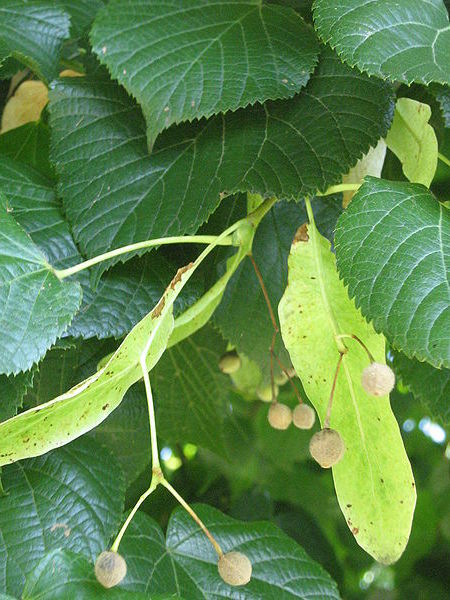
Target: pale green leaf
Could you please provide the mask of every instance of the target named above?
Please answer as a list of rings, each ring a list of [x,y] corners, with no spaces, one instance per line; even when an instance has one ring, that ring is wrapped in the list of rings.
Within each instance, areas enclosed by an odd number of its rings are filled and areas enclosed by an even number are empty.
[[[296,598],[304,600],[339,600],[339,594],[335,583],[319,564],[312,560],[300,546],[271,523],[263,522],[248,523],[235,520],[208,506],[196,505],[195,510],[221,546],[224,552],[233,550],[245,553],[252,562],[252,579],[246,586],[235,588],[223,583],[217,571],[217,555],[207,538],[188,514],[177,508],[170,518],[166,538],[157,524],[145,514],[138,514],[130,526],[121,544],[121,550],[129,565],[129,575],[121,586],[125,589],[155,593],[179,593],[188,600],[203,598],[253,600],[264,598],[275,598],[279,600],[292,600]]]
[[[305,86],[318,59],[319,45],[312,29],[306,25],[298,14],[284,7],[263,5],[259,0],[158,0],[112,0],[98,15],[91,32],[93,50],[111,73],[141,105],[146,116],[149,144],[151,147],[159,132],[175,123],[212,115],[270,99],[289,98]]]
[[[124,495],[124,482],[120,468],[112,455],[92,440],[84,439],[47,455],[6,467],[2,471],[2,480],[6,495],[0,498],[0,590],[16,595],[21,593],[27,575],[46,552],[55,548],[63,548],[84,554],[92,561],[107,545],[119,525],[123,509]]]
[[[411,358],[415,357],[422,361],[426,360],[436,367],[450,366],[450,348],[448,342],[448,333],[450,329],[450,300],[449,279],[450,253],[450,212],[426,188],[418,184],[388,181],[369,177],[358,191],[347,209],[338,220],[335,239],[338,270],[348,288],[349,293],[366,318],[372,320],[376,330],[383,332],[393,346]]]
[[[217,207],[220,192],[247,190],[281,198],[298,198],[337,183],[362,154],[387,132],[393,112],[392,90],[389,85],[351,70],[329,51],[324,51],[317,69],[305,88],[292,99],[258,105],[195,123],[171,128],[159,137],[151,155],[147,151],[144,120],[134,102],[117,86],[98,75],[94,80],[87,78],[57,81],[51,94],[52,154],[60,179],[60,194],[76,240],[84,254],[90,257],[123,245],[161,236],[195,232]]]
[[[2,351],[0,358],[0,373],[9,374],[28,369],[41,358],[53,343],[67,328],[81,302],[81,288],[77,282],[59,281],[44,256],[23,229],[15,220],[10,212],[5,197],[0,196],[0,324]]]
[[[5,57],[12,56],[30,68],[41,78],[48,82],[52,80],[58,73],[59,57],[63,41],[69,37],[69,15],[60,7],[49,1],[29,2],[25,0],[2,0],[0,7],[0,64]]]
[[[336,340],[338,334],[352,334],[358,336],[367,346],[377,362],[384,363],[384,338],[376,333],[348,298],[344,285],[339,279],[329,242],[321,236],[314,225],[301,228],[294,239],[289,259],[288,285],[279,306],[279,312],[282,335],[294,366],[309,399],[313,404],[323,425],[336,367],[343,342],[348,349],[342,360],[342,365],[337,381],[331,415],[331,427],[340,433],[346,448],[343,458],[332,470],[338,501],[347,523],[357,542],[378,561],[387,564],[394,562],[401,556],[409,538],[416,497],[414,480],[396,420],[391,410],[388,397],[376,398],[369,396],[361,386],[361,373],[368,364],[368,358],[362,347],[353,340]]]
[[[429,123],[431,115],[431,109],[429,105],[407,98],[398,98],[392,126],[386,138],[386,143],[389,149],[398,157],[402,164],[403,172],[410,182],[422,184],[429,187],[434,177],[438,160],[438,142],[433,128]]]
[[[314,0],[314,24],[321,38],[330,44],[346,62],[372,75],[408,83],[416,82],[428,84],[432,81],[450,84],[450,29],[448,13],[443,0],[351,0],[342,0],[338,3],[333,0]]]

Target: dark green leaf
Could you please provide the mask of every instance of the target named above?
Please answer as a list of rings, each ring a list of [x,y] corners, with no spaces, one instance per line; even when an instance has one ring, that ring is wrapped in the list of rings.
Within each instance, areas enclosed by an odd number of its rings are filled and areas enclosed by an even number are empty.
[[[96,19],[91,34],[94,51],[111,72],[113,78],[118,80],[140,104],[146,117],[150,147],[159,133],[172,124],[212,115],[270,99],[291,97],[306,84],[318,58],[319,45],[312,29],[304,23],[299,15],[284,7],[261,5],[260,0],[235,0],[224,5],[223,0],[162,0],[156,3],[151,0],[112,0]],[[134,41],[130,46],[130,35]]]
[[[22,596],[23,600],[75,600],[90,600],[94,599],[105,600],[182,600],[179,596],[160,594],[156,595],[143,592],[137,592],[114,588],[106,589],[98,583],[95,577],[93,564],[87,560],[84,556],[65,550],[58,549],[48,553],[29,576]]]
[[[127,333],[148,311],[149,307],[156,304],[170,280],[178,268],[158,253],[154,253],[151,258],[140,261],[135,260],[125,266],[120,265],[108,271],[95,290],[90,288],[88,275],[84,272],[81,277],[83,292],[83,302],[68,331],[74,337],[119,337]],[[14,217],[30,235],[35,243],[43,250],[53,267],[66,267],[83,261],[74,242],[67,222],[62,214],[61,207],[50,182],[27,165],[2,155],[0,145],[0,190],[5,192]],[[176,303],[176,310],[184,309],[201,295],[202,288],[197,278],[193,284],[189,284],[184,294]]]
[[[81,553],[93,561],[98,554],[106,548],[111,537],[118,527],[123,507],[124,485],[121,470],[111,455],[92,440],[86,438],[47,455],[5,467],[2,471],[2,482],[7,495],[0,498],[0,591],[19,595],[23,587],[26,575],[31,572],[39,559],[49,550],[60,547]]]
[[[69,15],[62,9],[50,1],[28,2],[24,0],[3,0],[0,6],[0,21],[2,25],[0,32],[0,62],[5,58],[12,56],[33,70],[38,76],[46,81],[50,81],[58,74],[59,56],[63,41],[69,37]]]
[[[57,0],[60,5],[70,14],[71,20],[71,29],[72,33],[75,37],[79,37],[85,33],[91,24],[98,10],[104,6],[107,0]]]
[[[2,351],[0,359],[0,373],[9,374],[28,369],[44,355],[46,351],[67,328],[81,302],[81,289],[78,283],[60,281],[56,276],[38,248],[10,213],[5,198],[0,196],[0,303],[1,309],[0,330],[2,334]]]
[[[144,120],[135,104],[115,85],[97,76],[96,82],[83,78],[57,82],[51,95],[52,153],[60,178],[60,190],[68,218],[82,250],[89,257],[122,245],[158,236],[195,232],[217,206],[220,191],[249,190],[282,198],[294,198],[321,190],[338,181],[344,172],[388,130],[393,111],[392,92],[390,86],[351,71],[329,52],[325,52],[315,73],[304,90],[290,100],[269,103],[220,115],[199,123],[172,128],[159,137],[152,155],[147,154]]]
[[[226,342],[214,330],[211,326],[205,326],[199,331],[166,351],[152,373],[152,377],[157,405],[157,421],[159,434],[170,442],[191,442],[220,453],[224,452],[222,429],[223,423],[229,412],[229,398],[230,380],[219,371],[218,364],[219,360],[226,348]]]
[[[423,185],[387,181],[368,177],[338,221],[336,232],[336,250],[338,270],[348,288],[349,296],[353,298],[365,317],[373,321],[375,329],[384,333],[394,346],[408,356],[428,361],[435,366],[450,366],[450,349],[448,343],[448,332],[450,328],[450,299],[448,277],[450,262],[450,223],[449,210],[435,199]]]
[[[49,161],[50,131],[49,127],[41,121],[26,124],[10,130],[0,135],[0,156],[5,156],[23,163],[31,167],[49,180],[54,177],[54,173]]]
[[[376,76],[409,83],[415,82],[426,83],[433,81],[450,84],[450,64],[448,60],[450,53],[450,28],[447,10],[442,0],[398,0],[394,2],[387,0],[347,0],[337,3],[333,0],[314,0],[314,20],[316,28],[324,41],[329,42],[342,58],[351,65]]]
[[[98,599],[103,600],[152,600],[157,598],[144,593],[112,589],[106,589],[96,581],[93,564],[83,556],[66,550],[57,549],[47,553],[34,570],[28,576],[22,596],[23,600],[65,600],[69,599],[86,600]]]
[[[81,349],[80,344],[72,341],[68,338],[64,338],[47,352],[43,360],[39,363],[39,367],[33,379],[33,387],[27,394],[25,401],[26,408],[37,406],[54,398],[67,391],[73,385],[77,383],[76,374],[79,364],[81,353]]]
[[[36,371],[33,370],[19,373],[15,376],[0,375],[0,422],[5,420],[15,415],[17,411],[22,405],[23,398],[28,390],[32,385],[35,372]]]
[[[151,453],[147,402],[144,388],[142,384],[135,384],[126,394],[120,406],[108,416],[108,418],[91,432],[92,437],[111,450],[120,464],[124,473],[127,485],[132,484],[150,462]]]
[[[56,197],[54,190],[50,181],[25,163],[2,155],[0,148],[0,191],[6,195],[9,209],[16,220],[30,236],[35,244],[43,251],[51,265],[59,268],[72,265],[82,260],[73,240],[69,227],[62,214],[60,202]],[[1,135],[0,140],[5,136]]]
[[[252,562],[252,578],[249,584],[236,590],[222,581],[217,572],[217,555],[208,540],[189,515],[180,509],[175,510],[169,522],[166,539],[158,525],[144,514],[138,514],[129,528],[121,545],[121,551],[129,565],[129,574],[123,584],[124,589],[154,592],[172,592],[181,594],[186,600],[231,598],[243,600],[255,600],[261,598],[275,598],[279,600],[298,598],[304,600],[340,598],[336,585],[325,571],[307,555],[305,551],[275,526],[267,522],[251,523],[240,522],[224,515],[214,508],[203,505],[196,505],[195,510],[221,546],[224,552],[235,550],[245,553]]]
[[[414,359],[410,359],[401,353],[395,353],[394,360],[394,367],[404,383],[408,386],[415,397],[422,401],[430,412],[430,416],[438,420],[445,426],[450,425],[450,370],[445,368],[437,369],[427,363],[421,362]]]
[[[429,88],[432,94],[433,94],[440,105],[442,116],[444,120],[446,128],[450,128],[450,87],[437,84],[433,84]]]

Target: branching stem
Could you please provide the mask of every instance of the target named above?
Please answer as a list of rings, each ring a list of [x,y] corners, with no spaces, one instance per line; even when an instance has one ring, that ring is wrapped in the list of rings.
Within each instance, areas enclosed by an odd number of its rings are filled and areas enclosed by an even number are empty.
[[[348,338],[353,339],[359,343],[365,351],[366,352],[371,363],[375,362],[375,360],[372,354],[364,343],[360,338],[353,334],[339,334],[335,337],[339,339],[344,338]]]
[[[124,246],[107,252],[68,268],[60,270],[55,270],[56,276],[61,280],[91,267],[105,261],[127,253],[141,249],[164,245],[184,243],[211,244],[216,240],[218,236],[194,236],[177,236],[152,239]],[[232,237],[228,236],[218,241],[216,245],[228,246],[233,245]]]
[[[210,541],[219,557],[223,555],[221,547],[195,512],[166,479],[160,465],[157,438],[155,414],[150,381],[147,366],[147,357],[152,337],[139,358],[144,381],[147,399],[152,458],[152,479],[149,487],[140,497],[130,512],[120,530],[111,547],[111,551],[117,552],[122,539],[131,521],[141,505],[153,492],[159,485],[163,485],[178,501],[199,526]],[[232,245],[231,234],[235,231],[246,221],[251,223],[253,227],[257,226],[263,217],[276,201],[275,197],[264,201],[253,213],[246,218],[235,223],[218,236],[186,236],[182,238],[166,238],[140,243],[140,248],[163,243],[177,243],[188,240],[193,243],[208,243],[207,247],[197,258],[187,273],[183,283],[180,287],[179,292],[183,286],[198,266],[217,245]],[[105,254],[65,270],[56,272],[60,278],[66,277],[100,262],[137,248],[135,244]],[[170,303],[174,302],[175,296],[173,296]],[[165,305],[166,311],[169,304]]]

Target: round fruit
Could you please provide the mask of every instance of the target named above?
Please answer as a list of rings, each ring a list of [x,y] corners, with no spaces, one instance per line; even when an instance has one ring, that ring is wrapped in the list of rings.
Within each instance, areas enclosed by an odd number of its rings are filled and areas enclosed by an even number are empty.
[[[363,370],[361,378],[362,388],[369,394],[375,396],[383,396],[389,394],[395,386],[395,377],[394,373],[390,367],[384,364],[373,362]]]
[[[121,555],[116,552],[110,551],[103,551],[97,558],[95,564],[95,574],[97,579],[102,586],[106,588],[111,588],[119,584],[125,577],[127,570],[125,559]]]
[[[311,429],[315,422],[315,411],[308,405],[303,403],[297,405],[293,411],[293,422],[296,427],[300,429]]]
[[[272,387],[273,386],[270,385],[266,386],[260,386],[256,389],[256,393],[259,399],[264,402],[272,402],[273,398],[272,397]],[[278,394],[279,389],[277,385],[274,386],[275,398],[279,395]]]
[[[271,405],[268,414],[268,420],[270,425],[274,428],[280,430],[284,430],[288,428],[292,421],[292,413],[291,409],[287,406],[283,404],[279,403],[275,403]]]
[[[329,428],[325,428],[311,436],[309,447],[310,453],[314,460],[323,468],[329,468],[339,462],[343,457],[345,450],[345,446],[339,433],[335,430]]]
[[[288,377],[284,371],[282,371],[274,377],[274,380],[277,385],[282,386],[287,382],[289,378]]]
[[[225,583],[234,586],[246,585],[250,581],[252,572],[252,564],[246,555],[236,551],[232,551],[221,556],[218,562],[218,570],[219,574]]]
[[[236,372],[241,366],[241,359],[235,351],[226,352],[219,360],[219,367],[222,372],[226,374],[231,374]]]

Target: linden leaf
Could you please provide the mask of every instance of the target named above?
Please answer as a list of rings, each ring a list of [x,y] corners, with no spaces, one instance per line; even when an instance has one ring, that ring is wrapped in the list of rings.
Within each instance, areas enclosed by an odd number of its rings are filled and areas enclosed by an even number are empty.
[[[0,373],[8,374],[28,370],[40,359],[59,336],[66,330],[81,302],[81,289],[79,284],[75,282],[60,281],[42,253],[23,229],[14,219],[4,196],[0,195],[0,322],[2,352],[0,356]]]
[[[450,29],[448,13],[443,0],[351,0],[315,0],[313,11],[315,27],[322,39],[330,44],[346,62],[372,75],[408,83],[416,82],[428,84],[432,81],[450,84]]]
[[[232,1],[214,0],[113,0],[98,14],[90,35],[94,51],[112,74],[140,104],[146,117],[149,142],[151,147],[159,132],[174,123],[212,115],[270,99],[289,98],[305,86],[318,59],[319,45],[312,29],[293,11],[284,7],[263,4],[258,0],[236,0]],[[128,43],[133,35],[133,44]]]
[[[450,348],[448,342],[448,333],[450,329],[450,295],[448,277],[450,262],[450,211],[422,185],[389,181],[368,177],[355,196],[347,209],[338,220],[335,239],[338,270],[356,304],[366,318],[372,320],[375,330],[383,333],[394,347],[404,352],[408,357],[427,361],[436,367],[450,366]]]

